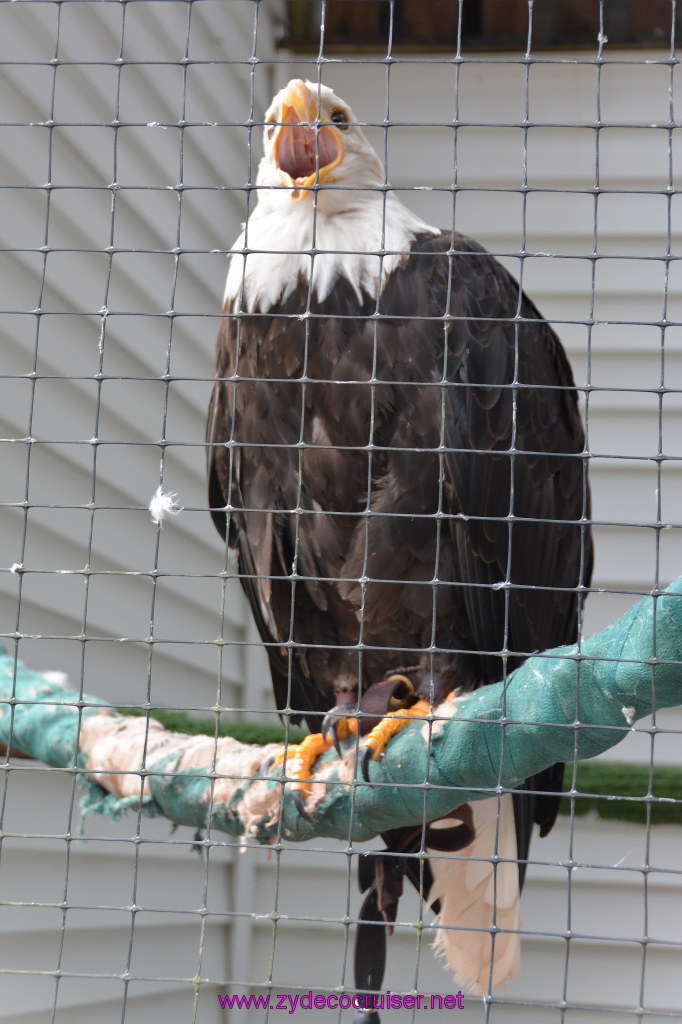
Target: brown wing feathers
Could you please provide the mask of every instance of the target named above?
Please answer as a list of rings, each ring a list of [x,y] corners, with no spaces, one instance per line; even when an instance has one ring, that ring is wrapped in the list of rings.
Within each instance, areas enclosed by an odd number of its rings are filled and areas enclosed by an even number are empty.
[[[577,587],[589,584],[592,558],[590,534],[577,522],[590,512],[583,463],[583,434],[571,372],[558,339],[504,268],[470,239],[445,234],[418,238],[406,263],[392,274],[381,296],[377,320],[375,300],[359,302],[351,286],[341,278],[323,303],[311,296],[305,280],[276,311],[239,320],[226,311],[218,341],[218,369],[208,426],[210,499],[216,525],[225,536],[225,503],[231,501],[230,543],[237,548],[242,582],[270,656],[278,705],[309,714],[332,706],[335,692],[357,685],[361,606],[363,639],[369,648],[362,657],[362,672],[369,682],[380,679],[385,671],[419,657],[419,649],[430,645],[436,584],[436,642],[453,672],[471,687],[502,677],[502,649],[519,656],[575,639],[581,602]],[[549,822],[553,803],[517,816]],[[555,790],[559,781],[556,773],[533,781]],[[527,849],[528,819],[518,846],[522,856]],[[307,307],[313,315],[304,322],[294,314]]]

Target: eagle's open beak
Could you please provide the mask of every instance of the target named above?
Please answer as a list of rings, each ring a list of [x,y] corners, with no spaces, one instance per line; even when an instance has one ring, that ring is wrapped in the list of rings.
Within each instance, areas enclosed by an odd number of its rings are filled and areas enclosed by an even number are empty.
[[[317,95],[311,92],[301,79],[291,81],[287,87],[282,100],[279,125],[274,140],[274,159],[288,186],[292,188],[292,199],[299,200],[305,197],[307,190],[317,183],[323,183],[330,173],[340,162],[345,154],[339,132],[330,124],[319,124]]]

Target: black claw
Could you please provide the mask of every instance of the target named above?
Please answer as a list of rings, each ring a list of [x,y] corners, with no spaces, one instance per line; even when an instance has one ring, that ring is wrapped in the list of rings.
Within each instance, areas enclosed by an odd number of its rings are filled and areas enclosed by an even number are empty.
[[[323,738],[327,741],[328,736],[331,736],[331,742],[339,758],[342,758],[343,754],[337,731],[337,719],[341,717],[350,717],[356,715],[358,710],[357,705],[353,703],[344,703],[336,706],[326,714],[322,722],[321,731]]]
[[[305,808],[304,797],[301,790],[295,790],[293,793],[293,801],[300,816],[304,818],[305,820],[310,822],[311,820],[310,816]]]
[[[276,753],[273,752],[264,759],[260,766],[258,771],[258,775],[263,778],[268,777],[269,771],[276,759]]]
[[[369,775],[369,767],[374,751],[371,746],[367,746],[361,751],[360,765],[361,773],[363,778],[366,782],[370,782]]]
[[[330,711],[324,717],[321,728],[321,733],[325,742],[329,742],[328,737],[331,736],[331,742],[338,756],[341,757],[341,750],[336,728],[336,723],[334,720],[336,716],[334,711]]]

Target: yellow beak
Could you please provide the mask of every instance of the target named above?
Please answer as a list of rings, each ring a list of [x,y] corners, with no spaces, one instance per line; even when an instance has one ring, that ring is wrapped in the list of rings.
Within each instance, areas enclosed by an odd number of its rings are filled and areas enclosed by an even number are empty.
[[[280,122],[275,135],[273,152],[276,165],[288,186],[292,188],[292,200],[301,200],[315,184],[323,183],[343,158],[344,150],[339,131],[330,124],[319,124],[317,95],[310,90],[302,80],[296,78],[288,84],[281,103]]]

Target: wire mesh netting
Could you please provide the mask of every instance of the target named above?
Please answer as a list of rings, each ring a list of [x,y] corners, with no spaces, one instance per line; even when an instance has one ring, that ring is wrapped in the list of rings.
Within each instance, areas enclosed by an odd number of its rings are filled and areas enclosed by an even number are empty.
[[[387,640],[365,631],[362,600],[355,639],[320,644],[293,623],[301,588],[314,576],[296,541],[285,572],[252,569],[228,550],[211,523],[206,487],[205,431],[228,254],[246,217],[247,236],[239,245],[240,296],[229,322],[239,338],[269,329],[271,311],[242,304],[249,260],[269,249],[247,226],[271,185],[257,182],[265,116],[274,95],[291,80],[307,79],[316,98],[311,194],[294,201],[323,211],[324,193],[362,191],[361,182],[322,182],[323,88],[350,106],[381,163],[381,181],[364,188],[383,203],[380,237],[367,243],[370,221],[347,236],[342,256],[370,248],[379,275],[392,269],[387,196],[395,196],[425,223],[478,240],[514,276],[560,338],[572,366],[586,438],[580,461],[589,467],[592,507],[581,488],[578,571],[564,591],[587,592],[581,631],[588,636],[680,574],[682,334],[678,188],[680,75],[676,54],[677,4],[589,0],[425,3],[250,0],[14,0],[0,3],[0,638],[12,658],[122,708],[216,736],[225,723],[264,743],[280,725],[266,654],[239,579],[289,595],[284,641],[284,706],[305,711],[291,686],[297,653],[350,650],[359,675],[388,647],[387,672],[442,654],[436,619],[444,555],[429,553],[427,640],[416,643],[387,599]],[[315,999],[353,994],[353,941],[361,898],[355,873],[361,854],[382,844],[325,840],[261,847],[208,828],[199,835],[132,810],[120,820],[80,816],[79,768],[51,769],[12,750],[4,757],[0,811],[0,1019],[33,1022],[279,1020],[294,1010],[312,1019],[351,1020],[352,1010]],[[616,749],[566,775],[575,790],[548,837],[532,839],[521,906],[522,959],[518,975],[502,990],[468,995],[433,955],[434,915],[409,885],[400,904],[381,991],[452,998],[432,1015],[482,1021],[655,1021],[682,1017],[676,969],[681,943],[679,709],[639,722]],[[407,455],[439,465],[435,510],[371,508],[389,444],[379,435],[382,331],[400,318],[419,327],[419,311],[397,312],[377,299],[360,314],[341,288],[334,321],[369,324],[369,372],[341,378],[371,397],[371,426],[360,441],[312,437],[315,389],[329,378],[308,371],[316,323],[326,323],[313,286],[279,320],[295,325],[306,368],[287,378],[252,372],[250,384],[281,385],[287,408],[298,402],[297,436],[274,432],[266,448],[304,461],[311,448],[363,451],[364,501],[362,571],[353,576],[369,602],[371,517],[381,539],[402,518],[448,530],[446,412],[447,374],[434,382],[441,402],[434,443],[403,443]],[[298,475],[288,513],[298,539],[303,521],[343,520],[343,503],[308,506],[312,469]],[[252,464],[254,440],[232,415],[227,450]],[[510,327],[516,362],[526,311],[478,316]],[[447,301],[436,315],[445,338],[462,317]],[[300,257],[321,268],[334,251],[317,241]],[[381,1012],[385,1024],[420,1016],[408,1004]],[[585,538],[589,522],[596,554],[592,584],[586,576]],[[509,643],[508,602],[499,654],[533,653]],[[270,1007],[228,1005],[228,995],[270,999]],[[515,530],[512,504],[489,520]],[[500,387],[518,404],[523,374]],[[402,534],[388,586],[401,582]],[[294,235],[269,250],[295,259]],[[222,375],[227,384],[243,386],[244,365]],[[496,592],[513,601],[509,572]],[[241,528],[258,531],[257,509]],[[550,381],[543,393],[571,390]],[[505,465],[518,453],[507,439]]]

